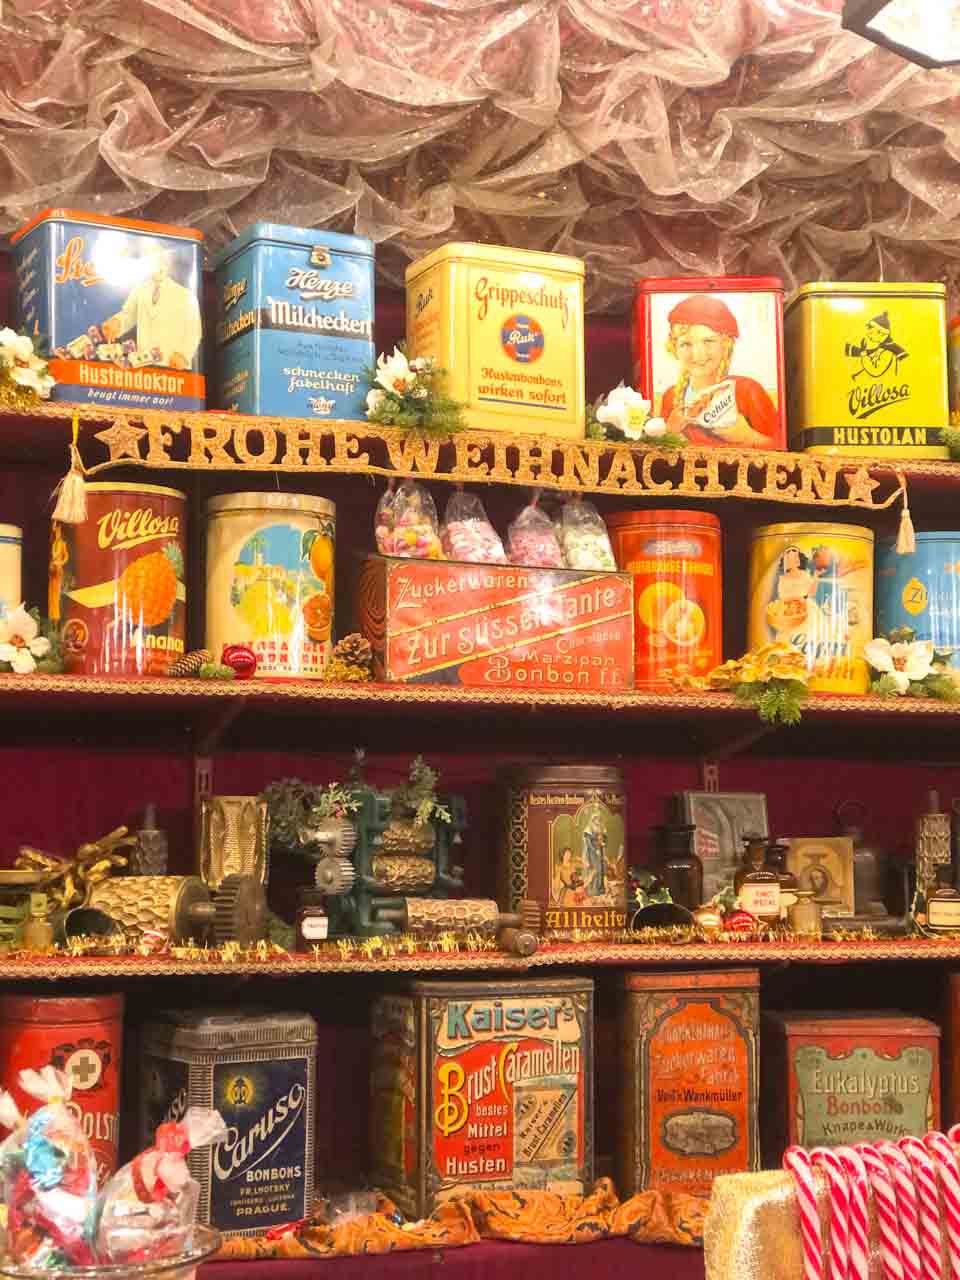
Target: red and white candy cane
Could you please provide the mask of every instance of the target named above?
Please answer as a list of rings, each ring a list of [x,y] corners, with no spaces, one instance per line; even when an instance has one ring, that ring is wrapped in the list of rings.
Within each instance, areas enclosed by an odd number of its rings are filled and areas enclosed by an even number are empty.
[[[952,1280],[960,1280],[960,1181],[953,1144],[941,1132],[929,1132],[923,1140],[930,1152],[939,1175],[943,1204],[943,1218],[946,1228]]]
[[[921,1254],[926,1280],[942,1280],[942,1241],[940,1225],[940,1209],[937,1179],[934,1164],[924,1142],[915,1136],[903,1136],[898,1144],[910,1160],[918,1193]]]
[[[836,1149],[836,1154],[848,1177],[850,1197],[850,1274],[853,1280],[869,1280],[869,1236],[870,1232],[869,1209],[869,1184],[863,1160],[854,1148],[841,1147]]]
[[[810,1156],[803,1148],[792,1146],[783,1155],[782,1168],[792,1175],[796,1189],[803,1245],[805,1280],[824,1280],[823,1247],[813,1168]]]
[[[884,1160],[872,1144],[858,1144],[856,1150],[864,1162],[872,1188],[877,1221],[884,1280],[904,1280],[904,1272],[898,1206],[891,1175]]]
[[[825,1168],[828,1178],[830,1194],[830,1270],[831,1280],[847,1280],[849,1267],[850,1211],[850,1193],[845,1170],[835,1151],[828,1148],[816,1148],[810,1153],[813,1165]]]
[[[877,1149],[885,1161],[892,1177],[899,1215],[902,1251],[905,1280],[924,1280],[920,1257],[920,1245],[917,1194],[911,1165],[905,1153],[894,1143],[886,1141],[877,1144]]]

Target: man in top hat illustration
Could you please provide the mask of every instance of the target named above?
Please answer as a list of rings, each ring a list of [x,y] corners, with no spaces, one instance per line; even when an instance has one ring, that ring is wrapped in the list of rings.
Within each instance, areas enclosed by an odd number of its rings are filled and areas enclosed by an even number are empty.
[[[138,351],[151,354],[151,363],[178,369],[191,369],[194,365],[202,334],[199,306],[195,293],[170,277],[170,252],[160,245],[152,245],[145,255],[148,273],[143,280],[132,288],[121,311],[103,323],[102,328],[106,342],[114,342],[130,331],[134,331]]]
[[[908,352],[892,340],[890,323],[888,313],[884,312],[867,321],[864,328],[864,336],[859,344],[846,344],[845,353],[848,357],[859,359],[861,367],[854,372],[853,377],[859,377],[862,372],[871,377],[879,378],[892,369],[895,375],[898,370],[900,361],[908,357]]]
[[[728,374],[740,331],[735,315],[721,298],[707,294],[691,295],[674,306],[667,317],[671,332],[666,347],[679,363],[678,381],[664,392],[660,412],[670,431],[684,435],[692,444],[709,445],[736,444],[776,448],[780,430],[780,414],[764,387],[753,378]]]

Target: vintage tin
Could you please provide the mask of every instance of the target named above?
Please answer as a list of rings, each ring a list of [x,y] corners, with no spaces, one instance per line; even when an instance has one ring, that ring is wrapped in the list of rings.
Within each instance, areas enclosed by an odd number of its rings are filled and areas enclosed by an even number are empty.
[[[950,665],[960,668],[960,531],[916,532],[916,550],[911,554],[897,554],[895,539],[881,539],[877,549],[876,597],[877,633],[886,636],[894,629],[906,627],[915,631],[917,640],[932,641],[936,651],[950,655]]]
[[[122,995],[79,997],[4,995],[0,997],[0,1087],[10,1091],[22,1112],[34,1112],[39,1103],[19,1087],[19,1072],[24,1069],[40,1070],[50,1064],[69,1075],[73,1084],[69,1108],[77,1114],[97,1160],[98,1182],[101,1187],[117,1167],[117,1156],[124,999]]]
[[[331,652],[334,606],[335,504],[312,495],[260,492],[231,494],[211,499],[206,506],[206,647],[218,657],[225,644],[244,643],[252,647],[257,657],[256,677],[321,678]]]
[[[498,850],[500,897],[510,911],[518,911],[521,900],[532,899],[541,905],[544,935],[569,938],[578,929],[611,934],[626,927],[626,790],[620,770],[612,766],[580,764],[510,767],[499,770],[498,781],[503,796]]]
[[[222,250],[215,259],[219,314],[216,332],[218,352],[217,406],[243,413],[327,419],[366,419],[367,370],[374,364],[374,245],[363,237],[257,221]]]
[[[764,1013],[762,1022],[761,1077],[762,1134],[764,1167],[778,1167],[785,1147],[796,1143],[807,1148],[895,1141],[906,1135],[922,1136],[928,1131],[940,1128],[939,1027],[930,1021],[898,1013],[802,1013]]]
[[[629,973],[624,976],[622,1095],[619,1186],[624,1197],[649,1189],[708,1197],[716,1175],[756,1170],[760,1167],[757,1107],[759,1088],[758,1055],[759,971],[748,969],[654,974]]]
[[[960,973],[953,972],[946,975],[946,981],[943,1035],[943,1065],[944,1073],[943,1128],[948,1128],[960,1121]]]
[[[23,600],[22,589],[22,528],[11,524],[0,524],[0,619],[20,605]]]
[[[955,315],[949,323],[947,337],[948,393],[949,415],[950,426],[960,427],[960,315]]]
[[[187,1164],[201,1187],[197,1220],[212,1225],[228,1238],[261,1234],[268,1228],[308,1216],[313,1206],[317,1027],[313,1018],[304,1013],[232,1008],[228,1010],[165,1011],[142,1028],[139,1146],[151,1145],[158,1124],[181,1118],[189,1106],[216,1107],[223,1116],[228,1134],[222,1144],[189,1153]]]
[[[748,647],[754,649],[771,641],[788,641],[805,652],[812,691],[859,694],[869,691],[870,672],[862,651],[873,635],[873,532],[865,527],[824,522],[776,524],[757,528],[752,535],[749,582]]]
[[[701,278],[647,278],[636,281],[632,333],[635,387],[652,403],[654,415],[666,418],[670,430],[698,446],[781,449],[786,447],[783,353],[783,282],[777,277],[722,276]]]
[[[372,1183],[388,1193],[408,1216],[423,1217],[452,1195],[478,1188],[490,1191],[529,1187],[582,1196],[592,1187],[594,1170],[593,983],[590,979],[526,979],[494,982],[414,982],[403,994],[382,995],[373,1004],[370,1130]]]
[[[680,510],[647,510],[616,513],[605,517],[618,565],[634,577],[635,687],[643,689],[671,689],[675,677],[704,674],[723,662],[722,631],[722,565],[720,520],[710,513]]]
[[[406,268],[407,337],[409,357],[435,357],[446,373],[448,395],[465,405],[464,415],[470,428],[581,439],[585,429],[583,290],[585,263],[573,257],[483,244],[452,243],[435,250]]]
[[[16,276],[16,314],[19,327],[44,342],[51,353],[50,372],[57,382],[51,394],[54,399],[95,403],[121,408],[138,406],[166,409],[203,410],[205,402],[200,296],[203,234],[196,230],[66,209],[45,209],[12,236]]]
[[[89,675],[163,675],[184,651],[186,624],[186,497],[178,490],[143,484],[94,483],[86,485],[88,518],[79,525],[52,523],[49,577],[51,620],[61,620],[64,659],[67,672]]]
[[[945,458],[949,455],[938,434],[948,423],[945,285],[941,284],[820,282],[802,286],[788,304],[785,320],[790,447],[813,453],[926,458]]]
[[[619,691],[633,687],[633,583],[629,573],[525,568],[369,555],[363,562],[355,602],[357,626],[372,644],[377,677],[397,682],[454,684],[468,686]]]

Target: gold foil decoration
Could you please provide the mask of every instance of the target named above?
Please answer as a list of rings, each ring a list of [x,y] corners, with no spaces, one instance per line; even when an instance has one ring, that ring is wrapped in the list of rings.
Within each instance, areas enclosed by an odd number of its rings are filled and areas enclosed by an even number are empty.
[[[372,875],[379,884],[383,885],[388,892],[403,893],[424,892],[432,888],[436,878],[436,867],[433,859],[411,855],[378,855],[372,859],[371,866]]]
[[[118,850],[131,848],[136,842],[125,827],[119,827],[100,839],[80,845],[73,858],[62,858],[25,846],[21,847],[15,863],[17,869],[44,873],[46,877],[43,886],[57,912],[87,904],[94,888],[110,876],[115,867],[126,867],[128,860]]]

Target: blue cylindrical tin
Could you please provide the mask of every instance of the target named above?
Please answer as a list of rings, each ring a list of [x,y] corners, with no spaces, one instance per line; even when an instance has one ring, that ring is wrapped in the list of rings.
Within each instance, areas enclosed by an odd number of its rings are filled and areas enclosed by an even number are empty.
[[[960,668],[960,531],[917,532],[915,553],[907,555],[897,555],[894,538],[886,539],[878,543],[876,601],[878,634],[887,635],[892,629],[910,627],[918,640],[931,640],[936,649],[950,654],[951,665]]]

